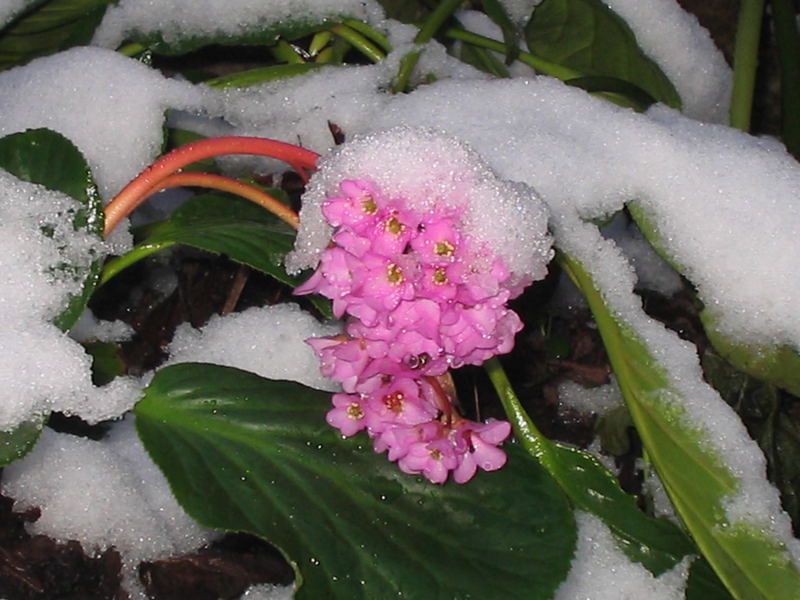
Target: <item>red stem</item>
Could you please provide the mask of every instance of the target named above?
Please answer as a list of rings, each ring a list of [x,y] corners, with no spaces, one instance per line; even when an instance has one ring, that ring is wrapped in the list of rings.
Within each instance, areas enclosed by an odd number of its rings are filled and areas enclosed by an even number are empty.
[[[142,201],[156,193],[170,188],[181,187],[198,187],[214,189],[234,194],[251,201],[266,209],[295,229],[299,227],[299,218],[296,212],[269,194],[251,185],[224,176],[202,173],[178,173],[167,176],[142,196]]]
[[[105,225],[104,236],[108,235],[122,219],[135,209],[159,183],[180,169],[194,162],[226,154],[247,154],[271,157],[286,162],[307,182],[308,176],[306,170],[314,170],[319,155],[311,151],[290,144],[263,138],[233,136],[214,138],[198,141],[178,148],[160,158],[127,185],[105,208]]]

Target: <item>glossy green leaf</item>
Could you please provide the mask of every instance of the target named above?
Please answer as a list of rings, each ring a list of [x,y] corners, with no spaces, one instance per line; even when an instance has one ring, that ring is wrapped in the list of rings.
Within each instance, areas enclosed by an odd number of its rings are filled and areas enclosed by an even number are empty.
[[[375,454],[363,434],[345,440],[324,422],[330,395],[293,383],[267,380],[248,372],[207,364],[178,364],[159,371],[135,410],[139,434],[150,455],[164,472],[178,501],[198,522],[218,529],[245,531],[264,537],[283,551],[292,564],[301,585],[295,597],[317,599],[450,598],[503,598],[548,599],[567,574],[574,549],[575,531],[571,510],[553,480],[518,447],[508,446],[509,464],[495,473],[479,473],[468,485],[433,485],[422,478],[403,474],[383,456]]]
[[[102,202],[93,180],[89,166],[79,150],[66,138],[60,134],[46,129],[34,129],[0,138],[0,167],[20,179],[41,185],[49,189],[64,193],[80,202],[83,208],[65,217],[72,219],[75,228],[84,230],[98,237],[102,237],[103,221]],[[82,292],[70,299],[67,307],[54,321],[57,326],[65,331],[72,327],[83,311],[99,279],[102,258],[97,258],[87,270],[71,265],[65,265],[74,272],[74,276],[84,280]]]
[[[112,277],[120,271],[151,254],[177,244],[188,245],[211,253],[227,255],[233,261],[247,265],[294,288],[304,280],[304,276],[289,275],[284,268],[285,256],[293,247],[296,232],[264,209],[239,197],[214,193],[193,196],[171,214],[170,218],[149,228],[146,238],[125,255],[109,262],[104,273],[103,282]],[[315,305],[327,316],[331,316],[329,302],[315,298]],[[270,193],[276,197],[286,196],[281,190],[269,189]]]
[[[47,0],[43,2],[36,2],[0,31],[0,70],[24,63],[36,57],[51,54],[75,46],[87,44],[91,39],[95,29],[102,18],[108,5],[113,0]]]
[[[110,382],[115,378],[125,374],[127,370],[127,366],[120,352],[120,348],[118,344],[113,342],[92,341],[83,343],[84,350],[92,357],[92,382],[97,386],[102,386]]]
[[[34,420],[24,422],[11,431],[0,431],[0,467],[4,467],[26,455],[34,446],[37,441],[45,423],[45,417],[39,417]]]
[[[640,88],[655,99],[675,108],[680,108],[681,100],[673,85],[657,65],[641,51],[632,32],[625,22],[614,13],[600,0],[543,0],[526,26],[525,35],[528,47],[532,53],[545,59],[578,71],[587,76],[605,76],[623,80]]]
[[[733,596],[741,600],[788,600],[800,598],[800,573],[792,563],[780,541],[771,538],[755,524],[729,522],[725,509],[727,500],[738,491],[741,482],[695,427],[690,423],[676,398],[680,395],[670,384],[665,370],[636,333],[613,317],[593,282],[591,275],[574,259],[561,253],[559,262],[586,297],[597,324],[622,393],[651,462],[655,468],[677,512],[700,549]]]
[[[487,372],[500,396],[507,415],[514,426],[515,434],[524,448],[537,459],[558,483],[576,508],[592,513],[603,521],[614,534],[620,546],[630,559],[642,564],[656,576],[672,568],[686,556],[698,554],[696,547],[682,531],[669,521],[651,518],[638,509],[636,499],[623,491],[615,477],[591,455],[577,448],[549,440],[540,433],[518,400],[497,359],[492,359],[486,364]],[[700,559],[693,562],[688,597],[706,600],[731,598],[704,560]]]

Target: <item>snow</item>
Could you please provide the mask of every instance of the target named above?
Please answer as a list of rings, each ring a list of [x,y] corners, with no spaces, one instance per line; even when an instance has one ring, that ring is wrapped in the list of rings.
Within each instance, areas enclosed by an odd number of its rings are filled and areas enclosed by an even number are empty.
[[[636,201],[655,225],[662,248],[697,287],[701,299],[717,319],[720,331],[744,343],[800,345],[800,324],[792,312],[800,300],[800,281],[785,275],[798,272],[800,252],[800,207],[795,200],[800,184],[800,166],[779,144],[721,126],[696,122],[660,105],[641,115],[609,104],[549,78],[542,77],[528,80],[444,81],[391,101],[377,117],[372,130],[402,125],[437,128],[471,145],[502,178],[531,184],[553,210],[572,210],[585,219],[597,219],[616,213],[627,202]]]
[[[624,405],[620,390],[613,376],[610,384],[589,388],[585,387],[576,382],[569,380],[565,381],[558,386],[559,408],[567,408],[572,409],[582,414],[595,414],[599,416]]]
[[[76,324],[70,329],[69,336],[76,341],[81,342],[97,341],[100,342],[116,342],[127,341],[133,336],[134,332],[132,328],[127,324],[120,320],[111,322],[98,319],[90,309],[86,309],[82,314]]]
[[[35,128],[45,127],[59,132],[75,144],[89,163],[101,194],[109,199],[151,162],[161,151],[165,110],[170,109],[199,110],[204,96],[201,90],[183,82],[168,79],[137,61],[108,50],[97,48],[80,47],[32,61],[27,65],[0,72],[0,136]]]
[[[551,240],[547,232],[547,210],[532,188],[499,179],[474,151],[463,144],[434,130],[399,127],[354,139],[319,161],[319,170],[312,176],[303,198],[300,226],[294,251],[287,256],[287,269],[296,271],[315,266],[320,254],[330,242],[331,230],[321,213],[321,202],[340,193],[339,185],[344,179],[370,180],[385,196],[405,199],[407,207],[423,215],[435,207],[463,210],[459,217],[465,234],[478,245],[482,244],[498,253],[512,276],[511,287],[517,282],[542,279],[547,273],[547,264],[552,256]]]
[[[256,33],[273,24],[280,26],[338,22],[348,17],[377,24],[382,19],[384,14],[378,2],[366,0],[230,0],[223,2],[212,0],[172,0],[168,3],[158,2],[154,0],[122,0],[110,8],[95,33],[92,43],[114,49],[130,34],[136,32],[148,35],[159,34],[168,44],[196,37],[226,37]]]
[[[670,600],[683,600],[691,559],[687,557],[671,569],[655,577],[642,565],[629,560],[615,542],[613,535],[600,519],[590,514],[578,511],[575,516],[578,527],[578,544],[570,572],[555,594],[553,600]]]
[[[139,562],[189,552],[209,542],[214,534],[200,527],[184,513],[171,494],[165,478],[149,458],[137,437],[131,419],[115,425],[104,440],[95,441],[45,429],[35,449],[23,459],[5,468],[3,474],[2,493],[16,499],[15,511],[35,506],[41,508],[41,517],[26,527],[32,535],[43,534],[62,541],[78,540],[88,554],[99,553],[112,546],[121,553],[123,584],[136,600],[146,600],[146,595],[138,582],[137,569]]]
[[[258,308],[254,307],[240,313],[233,313],[223,317],[213,316],[205,326],[198,330],[186,323],[179,326],[168,348],[169,358],[168,364],[187,362],[205,362],[234,367],[252,372],[267,378],[296,381],[317,389],[338,392],[341,388],[321,375],[318,357],[303,340],[313,337],[324,337],[341,333],[341,324],[321,324],[294,303]]]
[[[543,0],[499,0],[499,2],[510,19],[514,23],[518,26],[523,26],[530,18],[534,9]]]
[[[0,406],[0,430],[8,430],[55,410],[78,415],[93,422],[120,416],[134,404],[139,395],[139,386],[131,378],[121,378],[100,389],[91,384],[91,359],[78,344],[52,324],[52,320],[65,309],[68,299],[79,291],[81,283],[53,266],[65,263],[85,271],[95,256],[102,256],[106,252],[102,243],[90,235],[74,231],[70,214],[81,205],[67,196],[17,179],[4,171],[0,171],[0,265],[4,275],[4,283],[0,291],[0,307],[4,314],[15,316],[0,321],[0,346],[3,356],[0,366],[0,379],[4,386],[4,398]],[[42,226],[52,227],[52,238],[42,234]]]
[[[3,4],[0,7],[0,25],[3,25],[9,22],[21,12],[26,7],[33,4],[36,0],[4,0]]]
[[[732,86],[732,72],[720,50],[716,47],[709,34],[698,22],[694,16],[686,12],[676,0],[604,0],[605,4],[626,21],[635,34],[638,43],[645,53],[656,62],[675,87],[683,102],[683,113],[695,119],[718,123],[726,123],[728,118],[729,102]]]
[[[241,600],[288,600],[293,597],[294,590],[294,586],[282,586],[266,584],[254,585],[247,589],[241,597]]]

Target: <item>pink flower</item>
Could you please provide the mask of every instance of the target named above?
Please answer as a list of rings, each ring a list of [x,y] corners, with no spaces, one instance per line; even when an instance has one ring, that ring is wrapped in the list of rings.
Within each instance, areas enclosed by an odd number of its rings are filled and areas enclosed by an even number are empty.
[[[364,401],[360,396],[351,394],[335,394],[332,398],[334,408],[329,411],[326,416],[326,420],[328,424],[338,429],[344,436],[349,437],[366,427],[364,406]]]
[[[297,294],[319,293],[331,299],[336,317],[347,316],[345,336],[307,340],[320,358],[323,375],[341,384],[345,394],[336,394],[326,420],[346,437],[366,429],[376,452],[386,452],[404,473],[421,474],[434,483],[444,483],[452,471],[455,482],[465,483],[480,469],[491,471],[504,466],[507,455],[498,447],[511,431],[508,422],[475,423],[460,417],[437,378],[461,364],[479,364],[499,353],[508,352],[522,324],[517,315],[506,307],[507,300],[522,289],[519,281],[509,288],[510,272],[491,249],[474,244],[462,230],[461,209],[435,210],[420,214],[403,198],[387,199],[372,182],[346,179],[340,186],[342,195],[324,200],[322,214],[334,230],[330,246],[322,254],[318,268],[308,281],[296,289]]]

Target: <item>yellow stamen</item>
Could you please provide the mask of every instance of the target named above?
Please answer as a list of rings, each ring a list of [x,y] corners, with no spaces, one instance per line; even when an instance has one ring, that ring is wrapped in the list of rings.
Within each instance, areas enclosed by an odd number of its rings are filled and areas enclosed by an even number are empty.
[[[446,270],[441,267],[435,270],[432,277],[434,285],[443,285],[449,282],[446,275]]]
[[[361,204],[363,212],[368,215],[374,215],[377,211],[378,207],[372,197],[367,194]]]
[[[396,236],[400,235],[405,228],[405,227],[396,217],[392,217],[386,222],[385,227],[386,231]]]
[[[455,249],[454,245],[449,242],[445,240],[436,243],[434,249],[435,254],[439,256],[453,256]]]
[[[357,403],[352,403],[347,407],[346,412],[348,418],[356,420],[363,418],[364,414],[359,404]]]
[[[403,271],[395,264],[393,263],[388,266],[387,271],[387,279],[390,283],[394,285],[398,285],[404,281]]]

